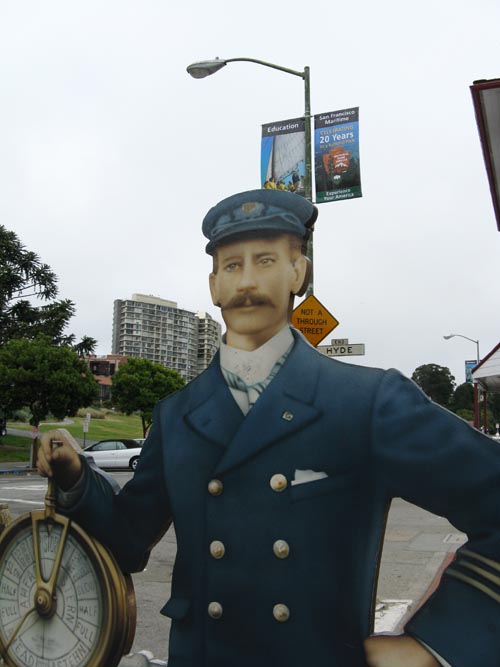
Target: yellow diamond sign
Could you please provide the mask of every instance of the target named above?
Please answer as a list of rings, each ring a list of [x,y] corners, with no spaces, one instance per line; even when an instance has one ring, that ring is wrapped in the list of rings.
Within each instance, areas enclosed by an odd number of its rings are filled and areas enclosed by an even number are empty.
[[[292,314],[292,324],[296,329],[300,330],[309,342],[314,346],[318,345],[339,323],[336,319],[321,303],[314,295],[310,295],[300,304],[294,310]]]

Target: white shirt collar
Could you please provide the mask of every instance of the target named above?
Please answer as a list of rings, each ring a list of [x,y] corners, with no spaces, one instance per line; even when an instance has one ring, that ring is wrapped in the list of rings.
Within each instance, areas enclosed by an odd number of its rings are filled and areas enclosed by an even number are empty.
[[[252,384],[264,381],[269,375],[278,359],[290,348],[294,341],[290,328],[287,324],[278,333],[257,349],[251,351],[243,350],[231,347],[224,342],[221,343],[220,350],[220,366],[236,374],[248,384]]]

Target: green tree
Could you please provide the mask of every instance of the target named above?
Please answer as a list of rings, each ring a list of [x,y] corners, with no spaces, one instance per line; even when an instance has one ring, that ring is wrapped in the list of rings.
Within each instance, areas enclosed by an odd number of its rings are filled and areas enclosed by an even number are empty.
[[[63,333],[75,311],[74,303],[68,299],[54,300],[58,293],[57,277],[48,265],[42,262],[38,255],[26,249],[15,233],[0,225],[0,345],[14,338],[25,338],[34,339],[41,335],[47,336],[56,344],[74,344],[74,336]]]
[[[77,353],[79,357],[83,358],[87,355],[89,355],[93,353],[97,344],[97,340],[91,337],[87,336],[83,336],[80,342],[74,345],[73,346],[73,350]]]
[[[416,368],[411,377],[431,399],[443,406],[448,407],[452,398],[455,384],[455,379],[448,368],[440,366],[436,364],[425,364]]]
[[[472,423],[474,422],[474,393],[473,384],[466,382],[457,386],[455,390],[449,408],[463,419]]]
[[[79,408],[87,406],[98,396],[98,385],[85,363],[70,346],[55,346],[47,336],[40,336],[33,340],[19,338],[11,340],[0,347],[0,404],[7,414],[26,406],[30,409],[32,416],[29,422],[35,427],[50,414],[59,419],[75,414]]]
[[[35,427],[50,414],[59,420],[75,414],[77,410],[90,404],[98,396],[98,385],[85,363],[72,348],[66,345],[56,346],[48,336],[40,336],[34,339],[15,338],[0,346],[0,404],[7,415],[26,406],[31,410],[30,423]],[[37,440],[34,440],[31,456],[31,466],[35,468],[37,457]]]
[[[453,395],[453,409],[456,413],[459,410],[463,410],[474,411],[474,393],[473,384],[466,382],[457,386]]]
[[[111,390],[113,404],[128,415],[138,411],[141,417],[144,438],[152,422],[152,416],[154,405],[163,398],[184,386],[184,380],[178,372],[164,367],[160,364],[156,364],[147,359],[131,358],[126,363],[121,365],[113,377],[113,381]]]

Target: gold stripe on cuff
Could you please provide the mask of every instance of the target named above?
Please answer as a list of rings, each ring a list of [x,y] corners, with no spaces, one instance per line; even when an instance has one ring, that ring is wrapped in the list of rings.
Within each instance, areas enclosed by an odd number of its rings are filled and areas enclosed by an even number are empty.
[[[484,556],[480,554],[474,552],[467,549],[461,549],[458,553],[459,559],[461,555],[467,556],[480,561],[494,569],[500,572],[500,563]]]
[[[500,603],[500,595],[492,591],[489,587],[466,575],[451,568],[448,568],[444,574],[452,577],[462,581],[479,590],[485,594],[490,597],[498,603]]]
[[[500,578],[486,570],[464,560],[461,560],[456,564],[461,566],[467,568],[475,572],[482,577],[490,581],[495,585],[500,586]]]

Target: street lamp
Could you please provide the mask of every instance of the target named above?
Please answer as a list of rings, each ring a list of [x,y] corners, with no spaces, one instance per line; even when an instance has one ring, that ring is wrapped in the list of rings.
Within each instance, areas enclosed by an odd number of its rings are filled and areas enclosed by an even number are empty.
[[[474,426],[479,429],[479,423],[480,419],[479,412],[479,402],[480,398],[479,394],[479,390],[477,382],[474,382]],[[442,336],[446,341],[454,337],[460,337],[470,341],[476,344],[476,364],[477,366],[480,362],[479,341],[460,334],[451,334]],[[484,419],[486,424],[486,412]],[[485,405],[485,410],[486,408],[486,402]]]
[[[477,353],[476,357],[477,363],[478,365],[480,362],[479,341],[460,334],[450,334],[448,335],[444,335],[443,338],[447,340],[448,340],[454,337],[460,337],[468,340],[476,344]]]
[[[212,75],[224,67],[229,63],[234,62],[251,62],[284,72],[304,79],[305,99],[305,111],[304,115],[305,127],[306,152],[305,157],[305,195],[308,200],[312,202],[312,173],[311,150],[311,128],[310,121],[311,117],[310,98],[310,74],[309,67],[305,66],[303,72],[298,71],[258,59],[242,57],[237,58],[221,59],[217,58],[213,60],[202,61],[191,64],[187,67],[187,71],[193,78],[200,79]]]
[[[193,78],[200,79],[212,75],[224,67],[229,63],[234,62],[250,62],[281,71],[302,78],[304,82],[305,106],[304,118],[305,134],[305,181],[304,185],[305,193],[305,197],[312,202],[312,172],[311,149],[311,123],[310,88],[310,71],[308,66],[305,66],[303,72],[298,71],[258,59],[242,57],[235,58],[207,60],[193,63],[187,67],[187,71]],[[307,255],[311,262],[311,270],[308,287],[307,286],[306,296],[313,294],[313,257],[312,228],[307,246]]]

